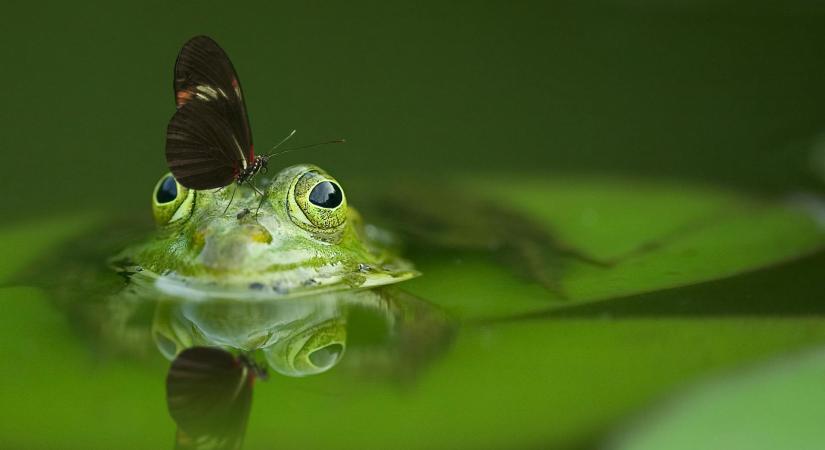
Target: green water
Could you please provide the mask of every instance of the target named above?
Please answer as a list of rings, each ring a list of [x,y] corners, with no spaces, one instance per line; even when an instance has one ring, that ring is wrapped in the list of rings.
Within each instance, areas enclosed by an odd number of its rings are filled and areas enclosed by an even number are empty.
[[[411,243],[405,251],[425,276],[398,286],[431,311],[417,318],[440,318],[430,335],[399,344],[390,317],[364,308],[348,313],[349,348],[340,364],[324,374],[298,378],[271,373],[268,381],[255,383],[244,448],[596,448],[631,429],[621,444],[634,449],[636,429],[650,448],[674,447],[714,430],[687,406],[672,415],[655,408],[720,375],[735,386],[742,371],[779,364],[825,344],[822,231],[794,195],[822,196],[822,164],[813,153],[825,124],[824,9],[801,2],[609,2],[418,4],[175,4],[8,3],[0,19],[3,55],[0,151],[5,161],[0,208],[0,328],[4,369],[0,382],[0,448],[172,448],[176,427],[168,412],[164,382],[170,363],[149,338],[157,304],[141,303],[129,318],[130,334],[111,337],[112,314],[102,289],[123,282],[104,265],[121,243],[140,238],[151,226],[148,195],[164,168],[164,130],[174,108],[170,71],[180,45],[193,34],[210,34],[228,51],[242,80],[256,145],[266,149],[295,127],[299,144],[346,136],[347,145],[282,156],[277,165],[312,161],[340,180],[354,206],[363,204],[366,218],[392,226],[383,207],[369,207],[369,200],[406,183],[413,187],[407,202],[464,202],[463,197],[433,198],[426,189],[447,179],[480,196],[517,211],[564,244],[606,260],[640,252],[607,270],[566,258],[543,280],[521,252],[539,242],[518,222],[453,221],[491,228],[466,227],[499,251]],[[774,404],[803,413],[772,422],[776,442],[821,443],[822,433],[803,419],[824,412],[808,402],[822,385],[770,382]],[[759,405],[758,388],[741,396],[700,393],[697,401],[717,402],[748,424],[746,396]],[[742,436],[725,448],[756,448]],[[663,428],[647,429],[651,416],[662,417]]]

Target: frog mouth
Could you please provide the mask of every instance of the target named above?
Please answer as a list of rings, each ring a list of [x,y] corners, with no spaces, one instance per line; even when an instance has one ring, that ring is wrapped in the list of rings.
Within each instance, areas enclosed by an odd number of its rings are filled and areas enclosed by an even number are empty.
[[[369,288],[396,283],[421,275],[405,261],[400,261],[399,264],[378,269],[372,269],[369,274],[350,271],[340,266],[328,266],[323,269],[300,267],[274,274],[248,273],[233,273],[222,276],[204,276],[200,274],[185,275],[177,272],[167,272],[160,274],[147,270],[131,273],[130,278],[133,285],[139,288],[136,294],[154,298],[159,294],[187,300],[200,301],[226,300],[231,301],[267,301],[316,295],[321,293]]]

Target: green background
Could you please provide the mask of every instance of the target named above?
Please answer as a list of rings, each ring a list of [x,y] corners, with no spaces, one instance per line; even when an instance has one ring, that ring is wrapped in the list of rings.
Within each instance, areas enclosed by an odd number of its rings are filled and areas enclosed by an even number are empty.
[[[347,137],[349,144],[284,156],[275,163],[316,162],[342,181],[369,173],[453,173],[502,168],[538,172],[575,171],[625,173],[707,180],[774,192],[815,182],[809,167],[810,141],[821,131],[825,115],[825,28],[825,8],[806,2],[627,1],[601,2],[117,2],[4,2],[0,22],[0,49],[3,61],[0,148],[4,159],[2,215],[35,215],[82,206],[113,205],[143,201],[166,165],[163,154],[165,125],[174,110],[171,69],[182,42],[196,34],[210,34],[229,52],[243,83],[257,149],[264,150],[297,128],[295,143],[310,143],[337,137]]]

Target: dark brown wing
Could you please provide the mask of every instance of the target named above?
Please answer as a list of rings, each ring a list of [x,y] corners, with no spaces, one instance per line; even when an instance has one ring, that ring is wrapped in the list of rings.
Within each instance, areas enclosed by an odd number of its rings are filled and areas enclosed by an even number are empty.
[[[239,142],[244,149],[247,161],[252,161],[254,157],[252,137],[240,82],[231,61],[221,47],[213,40],[206,36],[196,36],[185,43],[180,52],[176,61],[174,73],[174,87],[177,106],[179,108],[194,102],[209,102],[225,116],[232,127]]]
[[[254,373],[237,358],[230,353],[221,349],[206,347],[192,347],[181,352],[172,363],[166,378],[167,396],[167,404],[170,415],[178,427],[176,449],[209,449],[232,450],[240,449],[244,438],[252,400]]]
[[[192,102],[177,110],[168,125],[166,139],[166,157],[169,168],[179,183],[189,188],[198,190],[218,188],[231,184],[238,173],[247,166],[243,144],[239,142],[227,118],[207,102]]]

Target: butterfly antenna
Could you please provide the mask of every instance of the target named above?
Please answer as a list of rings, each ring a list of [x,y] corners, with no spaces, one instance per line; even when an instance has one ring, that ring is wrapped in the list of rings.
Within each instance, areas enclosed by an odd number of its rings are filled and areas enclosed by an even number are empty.
[[[265,156],[267,159],[287,153],[298,150],[310,148],[329,144],[333,144],[346,143],[346,139],[336,139],[334,140],[312,144],[295,147],[288,148]]]
[[[292,131],[277,144],[270,149],[271,153],[294,136],[297,131],[297,130],[293,129]],[[276,153],[272,153],[268,154],[263,157],[268,159],[268,158],[274,155]]]

